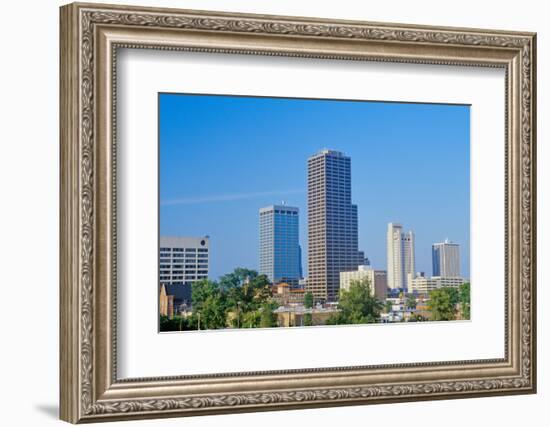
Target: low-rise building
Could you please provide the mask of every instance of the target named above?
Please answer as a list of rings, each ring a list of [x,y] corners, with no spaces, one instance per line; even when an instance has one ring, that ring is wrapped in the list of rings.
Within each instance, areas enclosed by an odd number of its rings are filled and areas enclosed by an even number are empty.
[[[171,319],[174,315],[178,315],[190,311],[191,305],[191,286],[187,285],[170,285],[160,284],[159,301],[159,314],[162,316],[167,316]]]
[[[452,287],[457,288],[461,286],[465,281],[463,277],[451,277],[439,276],[435,276],[431,279],[435,279],[439,288],[444,287]]]
[[[432,278],[427,277],[418,275],[411,279],[409,283],[410,283],[410,287],[409,291],[413,293],[424,294],[428,294],[432,291],[438,288],[437,281]]]
[[[372,294],[378,299],[382,301],[386,299],[387,283],[387,274],[385,270],[375,270],[369,266],[364,265],[360,265],[356,271],[352,271],[340,272],[340,290],[349,290],[351,283],[357,281],[368,280],[371,286]]]
[[[432,291],[436,289],[447,287],[452,287],[457,288],[464,283],[464,279],[461,277],[446,277],[436,276],[429,278],[422,275],[418,275],[410,281],[411,286],[410,291],[415,292],[419,294],[428,294]]]
[[[272,291],[273,299],[281,306],[295,305],[299,305],[304,303],[305,290],[302,288],[294,288],[287,283],[280,283],[272,286]]]
[[[159,299],[159,312],[160,316],[164,316],[168,317],[172,320],[174,313],[174,295],[168,295],[166,291],[166,287],[163,283],[161,286],[160,284]]]
[[[301,306],[287,307],[280,307],[274,311],[277,317],[277,323],[279,327],[305,326],[305,315],[307,314],[311,315],[312,326],[325,325],[327,320],[333,315],[335,315],[339,310],[331,307],[329,308],[316,306],[318,307],[306,309],[302,304]]]

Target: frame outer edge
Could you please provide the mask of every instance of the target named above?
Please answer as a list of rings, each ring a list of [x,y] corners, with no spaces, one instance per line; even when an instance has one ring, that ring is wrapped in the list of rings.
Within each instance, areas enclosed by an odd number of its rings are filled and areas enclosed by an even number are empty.
[[[537,364],[537,308],[538,310],[537,298],[537,212],[537,109],[537,32],[531,35],[531,73],[530,77],[531,81],[531,102],[530,106],[531,122],[531,203],[530,207],[532,236],[531,245],[531,297],[531,384],[532,392],[536,394],[538,389]]]
[[[94,64],[94,37],[80,39],[90,20],[80,21],[81,13],[86,6],[95,11],[132,11],[144,13],[159,10],[169,13],[196,13],[198,25],[193,22],[188,27],[209,31],[229,31],[215,25],[229,17],[242,17],[251,24],[266,24],[257,20],[284,19],[292,34],[302,37],[328,37],[325,39],[363,38],[363,33],[341,21],[332,23],[345,25],[349,33],[333,33],[330,25],[315,18],[265,17],[257,15],[219,13],[79,3],[61,7],[60,62],[60,160],[61,166],[60,233],[60,347],[61,419],[72,423],[237,412],[243,412],[372,403],[383,403],[377,399],[367,402],[365,397],[355,397],[356,389],[346,389],[334,399],[333,394],[341,391],[334,389],[311,391],[297,390],[300,400],[290,393],[234,394],[225,402],[226,396],[201,396],[188,399],[158,399],[97,401],[94,362],[97,329],[90,323],[98,296],[93,292],[97,278],[89,268],[95,265],[94,243],[88,238],[96,238],[97,224],[94,220],[96,173],[94,107],[90,113],[88,103],[95,103],[94,68],[91,81],[87,60]],[[452,388],[453,384],[443,384],[440,391],[437,384],[422,384],[423,394],[415,389],[415,384],[397,385],[399,393],[388,398],[389,402],[496,395],[532,393],[536,391],[536,315],[535,311],[536,273],[536,205],[536,150],[536,97],[536,34],[495,32],[467,29],[462,42],[453,39],[456,28],[425,27],[422,31],[411,31],[421,27],[405,26],[397,36],[398,42],[412,36],[415,42],[417,32],[420,42],[427,45],[477,44],[515,49],[531,49],[523,58],[530,62],[527,90],[529,96],[524,100],[525,110],[530,116],[523,124],[530,137],[523,140],[525,149],[531,151],[522,159],[528,163],[521,171],[526,174],[524,202],[530,205],[524,219],[528,224],[526,256],[528,271],[523,302],[529,314],[523,318],[527,329],[521,358],[529,362],[522,378],[499,389],[498,378],[493,382],[463,382],[467,387],[472,383],[471,395]],[[265,28],[266,33],[283,34],[283,29],[270,25]],[[252,25],[245,28],[238,27],[236,32],[252,33],[257,29]],[[306,29],[318,30],[319,34],[310,34],[297,23],[305,23]],[[146,18],[142,23],[132,22],[129,18],[130,25],[150,25]],[[421,35],[424,30],[435,33],[426,38]],[[104,21],[110,23],[111,16],[105,16]],[[235,32],[234,23],[227,27]],[[386,24],[390,31],[394,24]],[[303,395],[309,398],[302,402]]]
[[[73,5],[60,6],[60,64],[60,91],[59,95],[60,109],[59,127],[60,139],[60,236],[60,291],[59,297],[60,311],[59,339],[60,385],[59,419],[75,424],[80,419],[79,410],[80,393],[79,384],[79,288],[78,272],[79,268],[79,240],[78,236],[79,224],[78,151],[79,144],[78,133],[79,114],[78,109],[78,75],[79,71],[78,56],[78,29],[77,8]]]

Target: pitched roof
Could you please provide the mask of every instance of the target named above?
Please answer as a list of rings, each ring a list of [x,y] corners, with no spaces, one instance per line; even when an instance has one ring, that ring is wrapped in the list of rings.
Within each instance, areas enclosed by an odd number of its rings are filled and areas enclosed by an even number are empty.
[[[191,284],[179,284],[181,285],[173,284],[169,284],[165,286],[167,295],[173,295],[176,303],[180,303],[186,301],[191,302]]]

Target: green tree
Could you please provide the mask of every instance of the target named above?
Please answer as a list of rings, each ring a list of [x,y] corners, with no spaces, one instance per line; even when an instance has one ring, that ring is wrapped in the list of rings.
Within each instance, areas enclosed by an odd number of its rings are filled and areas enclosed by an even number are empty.
[[[462,319],[469,320],[470,318],[470,283],[466,282],[459,287],[459,299]]]
[[[446,287],[442,289],[449,294],[451,303],[454,307],[455,306],[459,303],[459,290],[453,287]]]
[[[258,310],[263,304],[270,303],[272,298],[271,284],[265,275],[258,275],[252,270],[246,270],[246,272],[231,273],[222,277],[221,281],[225,281],[225,285],[220,287],[226,296],[227,308],[235,311],[239,309],[244,312]]]
[[[241,323],[241,328],[255,328],[259,327],[260,324],[261,314],[259,310],[253,310],[255,311],[250,311],[243,313]]]
[[[406,307],[410,309],[415,309],[417,304],[416,299],[414,296],[415,295],[409,295],[406,300]]]
[[[313,298],[313,294],[310,292],[306,292],[304,295],[304,307],[307,308],[312,308],[313,306],[314,301]]]
[[[193,307],[192,322],[197,325],[197,329],[216,329],[226,327],[226,304],[224,295],[220,290],[217,283],[206,279],[192,283],[192,303]]]
[[[449,320],[455,320],[455,305],[452,301],[452,297],[453,293],[448,291],[449,288],[442,288],[431,291],[429,295],[428,306],[431,311],[431,319],[436,321]]]
[[[370,281],[366,278],[358,281],[352,281],[348,290],[342,290],[340,294],[340,298],[338,306],[339,310],[337,314],[333,315],[327,320],[327,324],[356,324],[375,323],[380,317],[380,313],[383,308],[383,303],[378,300],[373,294]]]
[[[232,272],[227,274],[220,277],[219,282],[219,286],[222,291],[226,291],[233,288],[238,288],[242,286],[247,282],[254,280],[258,275],[257,271],[240,267],[238,267]]]
[[[277,326],[276,316],[273,312],[274,307],[272,303],[267,303],[261,306],[260,313],[260,327],[264,328],[273,327]]]
[[[314,301],[313,294],[310,292],[306,292],[304,295],[304,308],[309,309],[313,308]],[[305,313],[303,318],[304,326],[313,326],[313,320],[312,313]]]
[[[390,313],[392,311],[393,303],[390,301],[386,301],[384,304],[384,310],[386,313]]]

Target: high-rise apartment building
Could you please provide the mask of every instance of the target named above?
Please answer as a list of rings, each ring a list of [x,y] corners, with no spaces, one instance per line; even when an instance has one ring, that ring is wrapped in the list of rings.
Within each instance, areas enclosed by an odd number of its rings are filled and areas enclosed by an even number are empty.
[[[453,243],[447,239],[441,243],[436,243],[432,245],[432,258],[433,276],[450,277],[460,277],[460,267],[459,244]]]
[[[329,301],[337,301],[339,293],[340,272],[356,270],[359,263],[357,206],[351,203],[351,159],[340,152],[326,149],[308,158],[308,276],[306,288],[311,292],[316,300]]]
[[[301,256],[299,242],[299,208],[282,205],[273,205],[259,209],[260,235],[260,266],[259,270],[260,274],[265,274],[271,282],[276,283],[284,282],[297,286],[300,278],[301,263],[300,258]]]
[[[401,224],[395,223],[389,223],[387,231],[387,264],[388,286],[393,289],[408,289],[408,278],[414,277],[415,269],[414,233],[412,231],[404,232]]]
[[[159,259],[159,283],[166,285],[185,285],[189,286],[195,281],[208,278],[209,264],[209,237],[178,237],[160,236]]]

